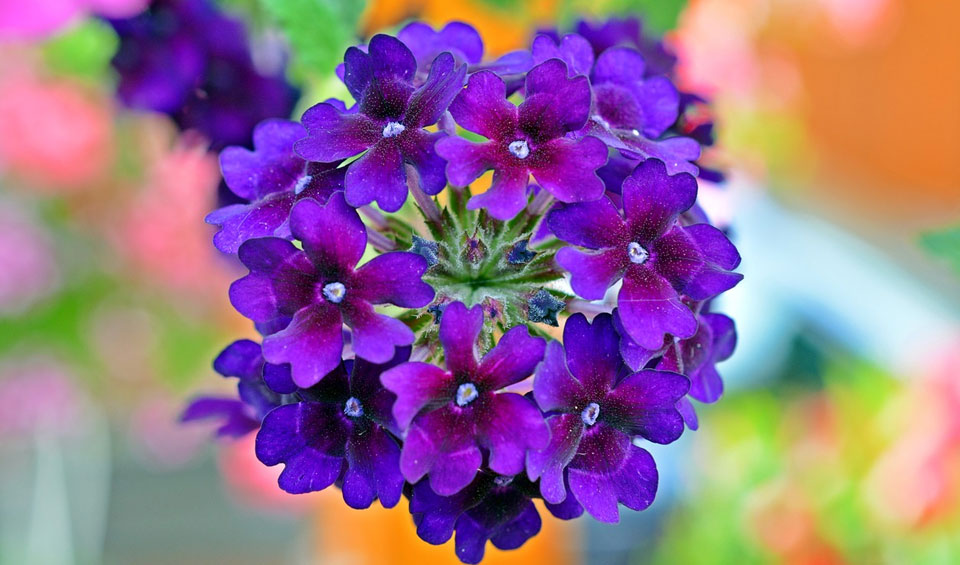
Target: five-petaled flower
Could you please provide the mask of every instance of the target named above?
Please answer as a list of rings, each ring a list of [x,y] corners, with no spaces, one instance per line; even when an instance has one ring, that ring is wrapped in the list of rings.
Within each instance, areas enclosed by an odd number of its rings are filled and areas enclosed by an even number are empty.
[[[445,161],[437,155],[433,145],[446,134],[425,129],[438,121],[463,85],[467,66],[457,63],[448,51],[435,57],[423,85],[416,88],[413,82],[417,71],[417,61],[409,48],[396,38],[377,34],[370,40],[368,54],[354,46],[346,51],[344,82],[359,106],[358,112],[346,112],[331,103],[318,104],[305,112],[302,119],[309,136],[297,142],[295,148],[298,154],[311,161],[332,162],[364,154],[349,166],[345,180],[345,199],[353,206],[361,206],[376,201],[382,210],[396,213],[406,200],[408,184],[406,163],[412,165],[423,191],[431,195],[439,193],[447,183],[444,173]]]
[[[400,501],[404,480],[399,469],[400,448],[393,437],[398,432],[390,411],[394,395],[380,386],[379,378],[383,371],[407,360],[410,348],[398,348],[395,357],[386,364],[375,364],[359,359],[345,361],[316,385],[299,393],[301,401],[281,406],[266,415],[256,440],[256,453],[261,462],[269,466],[285,463],[285,467],[279,478],[279,487],[293,494],[323,490],[340,479],[344,501],[353,508],[368,508],[377,498],[386,509],[394,506]]]
[[[638,436],[656,443],[670,443],[680,436],[685,425],[674,404],[688,392],[690,382],[681,374],[654,370],[644,370],[631,374],[626,368],[619,353],[620,336],[616,332],[611,314],[599,314],[590,325],[583,314],[576,314],[567,319],[562,344],[551,342],[534,378],[534,398],[546,414],[551,436],[549,447],[528,453],[527,470],[531,480],[540,479],[540,490],[546,502],[561,503],[568,496],[564,481],[565,469],[571,493],[588,512],[601,522],[619,521],[618,501],[633,510],[643,510],[654,500],[658,481],[656,466],[649,452],[632,444],[632,438]]]
[[[585,252],[567,246],[557,253],[557,262],[571,273],[571,287],[581,297],[592,300],[602,299],[609,288],[622,278],[623,284],[618,295],[619,312],[624,328],[634,341],[648,349],[660,349],[666,333],[683,339],[693,336],[698,326],[696,316],[681,300],[681,293],[694,300],[706,300],[731,288],[741,280],[742,275],[730,272],[740,263],[739,254],[723,233],[707,223],[683,227],[678,222],[678,216],[694,204],[697,192],[696,179],[684,173],[669,177],[662,162],[651,159],[640,164],[624,182],[622,188],[623,216],[610,199],[605,197],[593,202],[562,205],[550,212],[547,223],[559,239],[590,250]]]
[[[344,323],[352,330],[353,349],[357,356],[372,362],[385,362],[393,357],[395,347],[413,344],[414,333],[399,320],[375,311],[373,305],[387,303],[410,308],[424,307],[433,300],[434,290],[420,279],[429,266],[423,256],[407,252],[384,253],[356,268],[367,244],[366,230],[356,210],[345,203],[342,193],[335,193],[324,206],[311,199],[300,200],[291,210],[290,226],[293,237],[302,243],[302,251],[287,240],[273,237],[247,240],[239,249],[239,260],[250,269],[250,274],[234,282],[230,289],[230,301],[239,312],[256,322],[267,322],[277,318],[292,317],[287,328],[263,338],[263,355],[270,363],[291,365],[293,381],[303,389],[315,384],[340,363],[343,346],[342,327]]]
[[[529,178],[531,173],[540,186],[562,202],[577,202],[595,200],[603,194],[603,185],[595,171],[607,161],[608,149],[600,140],[590,136],[575,140],[565,134],[583,128],[590,111],[591,93],[586,76],[567,78],[567,65],[558,59],[551,59],[533,68],[526,76],[524,101],[517,107],[507,99],[505,82],[493,72],[481,71],[471,75],[466,87],[451,104],[450,113],[462,128],[488,138],[483,142],[474,142],[458,137],[446,137],[437,142],[437,153],[448,161],[447,176],[454,186],[467,186],[489,169],[494,171],[491,189],[471,197],[468,208],[484,208],[494,217],[501,220],[513,218],[527,203]]]
[[[451,495],[466,487],[474,478],[484,458],[481,449],[489,451],[488,467],[495,473],[512,476],[523,472],[526,451],[546,446],[549,438],[543,419],[533,402],[522,395],[502,390],[529,377],[543,357],[545,343],[542,338],[532,337],[525,326],[516,326],[506,332],[495,346],[479,361],[476,351],[485,318],[480,305],[468,309],[459,301],[445,307],[440,323],[439,338],[445,355],[446,369],[428,363],[411,362],[386,371],[381,378],[383,385],[398,396],[392,412],[406,435],[401,458],[401,471],[411,484],[428,475],[431,488],[438,494]]]

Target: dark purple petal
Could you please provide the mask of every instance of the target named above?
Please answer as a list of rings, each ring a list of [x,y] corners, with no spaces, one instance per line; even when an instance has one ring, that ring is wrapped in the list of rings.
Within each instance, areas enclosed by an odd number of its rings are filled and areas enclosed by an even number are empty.
[[[441,496],[434,492],[426,479],[413,486],[410,502],[410,511],[414,516],[417,526],[417,533],[419,537],[428,543],[438,545],[447,542],[453,534],[457,519],[469,508],[478,504],[489,491],[490,478],[480,477],[466,488],[451,496]]]
[[[289,364],[277,365],[268,363],[263,366],[263,380],[267,387],[279,394],[291,394],[297,391],[299,387],[294,382],[292,378],[291,368]]]
[[[308,109],[303,115],[301,119],[308,132],[308,136],[296,142],[294,147],[297,154],[309,161],[332,162],[354,156],[366,150],[381,139],[383,126],[362,114],[351,114],[343,113],[329,103],[320,103]]]
[[[737,337],[734,321],[726,315],[714,313],[705,313],[701,315],[701,319],[711,326],[714,341],[712,346],[711,357],[714,362],[719,362],[727,359],[732,355],[736,345]]]
[[[363,300],[375,304],[383,304],[387,303],[406,308],[417,308],[424,307],[432,301],[435,296],[434,289],[420,279],[429,266],[426,260],[419,254],[407,252],[390,252],[373,258],[358,269],[349,287],[352,292]]]
[[[251,409],[243,402],[235,398],[199,397],[190,402],[180,418],[183,423],[211,419],[221,419],[221,423],[217,429],[216,434],[221,437],[241,437],[254,430],[260,426],[260,421],[251,414]]]
[[[438,194],[446,185],[445,168],[448,162],[436,152],[436,142],[447,135],[439,132],[431,133],[422,130],[411,133],[402,137],[401,151],[406,162],[411,163],[416,170],[422,190],[429,195]]]
[[[458,137],[447,136],[440,139],[436,142],[435,149],[439,157],[447,161],[446,172],[450,183],[455,186],[462,187],[467,186],[482,175],[486,171],[494,167],[496,163],[494,148],[492,142],[477,143]]]
[[[250,204],[237,204],[229,205],[214,211],[205,218],[206,222],[220,227],[213,240],[216,248],[222,252],[231,254],[236,253],[239,247],[244,241],[255,238],[273,236],[283,236],[277,231],[287,220],[296,195],[291,192],[274,194]]]
[[[593,253],[586,253],[568,247],[560,249],[556,256],[557,263],[571,274],[571,286],[578,296],[590,300],[599,300],[603,298],[608,288],[622,278],[630,261],[625,250],[612,248]]]
[[[623,244],[627,241],[626,227],[615,206],[610,199],[603,197],[595,201],[556,206],[548,213],[547,222],[552,232],[560,239],[570,244],[591,249],[597,249],[613,247]]]
[[[634,371],[638,371],[645,367],[650,360],[662,353],[662,348],[655,350],[645,348],[636,343],[629,335],[626,331],[620,319],[619,310],[615,309],[613,314],[614,318],[614,324],[621,337],[620,346],[620,352],[623,359],[627,366]]]
[[[540,531],[542,525],[540,517],[535,506],[532,501],[527,501],[523,506],[522,512],[512,520],[501,526],[491,538],[491,543],[500,550],[510,550],[517,549]],[[473,511],[468,511],[469,516]]]
[[[425,82],[412,96],[410,100],[404,122],[407,127],[420,128],[435,124],[447,110],[453,100],[462,90],[466,73],[466,65],[457,65],[453,56],[449,53],[441,53],[433,62],[428,76]]]
[[[525,83],[527,100],[541,94],[550,96],[555,102],[552,113],[544,115],[542,119],[534,123],[533,116],[525,112],[526,100],[519,106],[519,125],[525,131],[558,127],[560,132],[567,132],[577,130],[583,127],[589,115],[591,98],[589,80],[584,76],[567,78],[567,65],[559,59],[552,59],[536,66],[528,72]]]
[[[476,375],[477,371],[477,341],[483,326],[484,317],[482,308],[479,304],[468,310],[462,302],[455,302],[448,305],[444,310],[440,321],[439,338],[443,348],[447,369],[454,374]]]
[[[239,260],[250,269],[250,274],[232,283],[229,290],[231,304],[242,314],[256,322],[266,322],[284,315],[291,315],[310,300],[310,294],[314,278],[313,267],[302,253],[290,242],[279,238],[259,238],[244,242],[238,252]]]
[[[352,206],[359,207],[375,201],[385,212],[397,212],[406,200],[407,193],[406,172],[404,168],[403,158],[398,141],[391,139],[383,139],[374,145],[361,157],[348,168],[345,180],[345,197]]]
[[[558,44],[554,39],[546,35],[538,35],[532,45],[532,52],[535,63],[538,64],[552,58],[560,59],[565,62],[571,75],[589,75],[594,63],[594,55],[591,45],[582,37],[575,34],[568,34],[563,37]]]
[[[682,289],[701,272],[704,265],[703,256],[694,241],[683,227],[675,226],[653,243],[651,250],[655,258],[653,262],[656,271],[678,289]]]
[[[546,448],[550,438],[548,429],[540,412],[532,401],[518,394],[512,393],[493,394],[491,399],[476,407],[476,430],[478,443],[490,451],[488,465],[492,471],[505,476],[517,475],[523,472],[525,459],[528,450]]]
[[[268,119],[258,124],[253,132],[254,151],[239,147],[228,147],[220,153],[220,164],[224,180],[233,193],[248,200],[254,200],[276,192],[291,191],[303,174],[306,162],[293,151],[294,142],[306,136],[306,131],[302,125],[296,122],[276,119]]]
[[[679,104],[679,93],[671,81],[664,77],[656,77],[643,82],[636,94],[644,115],[643,130],[646,136],[653,138],[658,137],[677,121]]]
[[[241,339],[230,344],[217,356],[213,363],[214,370],[221,375],[229,377],[237,377],[242,380],[255,381],[260,378],[264,362],[261,352],[260,344],[246,339]]]
[[[256,441],[256,455],[261,462],[268,466],[284,463],[285,467],[278,480],[279,486],[288,493],[297,494],[322,490],[334,483],[339,476],[349,433],[348,425],[338,413],[339,408],[332,405],[309,402],[301,402],[276,408],[265,417]]]
[[[686,233],[693,238],[706,260],[725,270],[733,270],[740,264],[740,256],[736,248],[722,231],[709,224],[696,224],[685,227]]]
[[[658,474],[653,459],[647,451],[632,444],[629,436],[606,426],[596,426],[581,442],[577,456],[569,470],[568,478],[571,491],[581,505],[596,519],[602,522],[615,523],[619,521],[618,501],[633,510],[642,510],[651,504],[655,496],[658,482]]]
[[[570,490],[567,479],[567,473],[564,473],[564,482],[566,493],[563,502],[556,504],[551,503],[545,500],[545,506],[552,515],[557,518],[563,520],[571,520],[579,517],[583,514],[584,510]]]
[[[506,167],[495,170],[490,188],[485,192],[472,196],[467,205],[468,209],[485,209],[494,218],[505,221],[511,219],[525,207],[528,199],[527,192],[529,173],[527,168],[520,166]]]
[[[352,329],[353,349],[357,356],[374,363],[385,363],[394,357],[396,347],[412,345],[415,337],[411,329],[399,320],[384,314],[377,313],[369,303],[361,299],[353,300],[348,297],[340,307],[346,324]]]
[[[304,308],[296,313],[288,327],[277,333],[265,337],[263,343],[263,354],[266,360],[273,364],[290,363],[292,380],[301,388],[307,388],[314,385],[340,364],[343,345],[342,320],[339,310],[331,304],[322,302]]]
[[[583,385],[586,395],[593,400],[601,398],[613,385],[622,366],[622,360],[619,353],[620,338],[614,327],[611,314],[598,314],[591,325],[581,312],[569,318],[564,329],[563,341],[566,352],[567,366],[574,377]]]
[[[415,416],[425,408],[450,401],[455,394],[456,383],[451,374],[434,365],[420,362],[411,362],[402,364],[383,372],[380,379],[385,388],[396,394],[397,398],[391,410],[400,430],[406,430]]]
[[[348,467],[343,476],[342,488],[344,501],[352,508],[361,509],[369,507],[376,498],[384,508],[391,508],[397,504],[401,498],[404,480],[399,468],[400,448],[391,437],[378,426],[370,425],[360,433],[354,433],[347,443],[346,456]]]
[[[335,193],[325,205],[320,205],[317,201],[310,199],[300,200],[291,210],[290,225],[293,236],[302,242],[303,250],[317,268],[326,272],[335,271],[346,273],[353,269],[362,256],[366,246],[366,229],[355,209],[348,205],[342,193]]]
[[[579,413],[549,416],[546,421],[550,432],[550,443],[546,448],[539,450],[531,450],[527,456],[527,473],[531,480],[540,479],[540,491],[545,501],[554,504],[562,503],[568,495],[564,480],[565,475],[564,471],[577,453],[584,430],[584,424]]]
[[[608,152],[606,145],[597,138],[588,136],[576,141],[564,138],[554,140],[537,148],[531,156],[529,166],[530,171],[540,186],[547,190],[562,202],[576,202],[593,201],[602,197],[605,189],[603,183],[597,175],[595,171],[607,161]]]
[[[517,127],[517,108],[507,100],[505,84],[501,78],[489,71],[480,71],[470,76],[466,86],[450,105],[449,110],[458,124],[465,129],[491,139],[500,139],[515,132]],[[450,160],[442,151],[440,155]]]
[[[695,202],[697,195],[696,178],[685,173],[669,177],[664,162],[652,159],[648,159],[639,165],[623,183],[622,197],[626,220],[634,236],[640,239],[639,243],[646,245],[665,233],[673,226],[680,214],[690,208]]]
[[[446,407],[420,414],[412,421],[401,454],[401,470],[408,482],[416,482],[429,473],[429,485],[438,494],[448,496],[456,493],[468,485],[473,480],[482,461],[482,457],[473,435],[473,423],[465,414],[450,407]]]
[[[391,83],[409,83],[415,76],[417,64],[413,54],[401,41],[394,37],[378,33],[371,39],[367,47],[367,53],[356,47],[349,48],[345,54],[344,82],[354,99],[360,101],[371,91]]]
[[[683,420],[675,406],[678,400],[686,395],[691,383],[683,375],[665,371],[643,370],[620,381],[604,402],[600,417],[605,422],[618,428],[632,436],[638,435],[654,443],[667,444],[679,438],[684,428]]]
[[[697,319],[686,305],[682,303],[677,293],[667,281],[651,269],[640,265],[635,265],[627,270],[618,299],[620,318],[625,330],[638,345],[647,349],[658,349],[662,346],[664,335],[668,333],[683,339],[693,336],[697,328]]]
[[[485,355],[480,363],[477,373],[478,381],[483,383],[488,390],[497,390],[521,381],[529,377],[543,358],[546,343],[543,338],[531,336],[526,326],[519,325],[510,329],[501,337],[496,346]]]
[[[585,405],[587,401],[582,384],[570,374],[566,364],[563,345],[552,340],[547,346],[543,361],[537,368],[533,385],[533,395],[540,408],[545,412],[567,409],[571,409],[579,405]]]

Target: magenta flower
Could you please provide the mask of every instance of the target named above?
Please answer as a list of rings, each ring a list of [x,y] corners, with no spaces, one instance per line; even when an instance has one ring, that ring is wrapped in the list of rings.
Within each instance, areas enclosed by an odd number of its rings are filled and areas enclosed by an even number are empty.
[[[477,143],[458,137],[447,137],[437,143],[437,153],[448,161],[447,174],[452,185],[467,186],[489,169],[495,172],[490,190],[472,197],[468,205],[471,209],[484,208],[496,219],[511,219],[526,205],[528,181],[531,173],[540,186],[562,202],[596,201],[603,193],[603,185],[595,171],[607,161],[607,147],[599,140],[589,136],[575,141],[565,135],[583,127],[589,114],[591,101],[590,86],[586,77],[567,78],[567,66],[560,60],[552,59],[532,69],[525,78],[526,98],[518,107],[507,100],[505,82],[491,71],[480,71],[471,76],[466,87],[451,104],[450,111],[460,127],[485,137],[488,141]]]
[[[677,373],[649,370],[623,376],[624,365],[619,353],[619,338],[609,314],[598,315],[590,325],[582,314],[576,314],[568,320],[564,330],[563,344],[552,342],[548,345],[544,361],[537,369],[534,381],[534,397],[542,410],[550,415],[547,419],[551,434],[550,445],[544,449],[530,452],[527,459],[527,472],[532,481],[540,478],[540,489],[545,501],[556,504],[563,502],[567,495],[563,472],[568,469],[569,491],[587,511],[600,521],[616,523],[619,519],[618,502],[634,510],[642,510],[653,502],[659,480],[655,464],[649,452],[632,444],[632,437],[639,436],[656,443],[670,443],[680,436],[684,428],[683,419],[674,404],[688,392],[689,380]]]
[[[571,284],[577,295],[590,300],[601,300],[610,286],[623,279],[618,296],[619,312],[624,328],[634,341],[648,349],[659,349],[666,334],[688,339],[697,331],[697,318],[681,300],[681,293],[694,300],[705,300],[733,287],[741,280],[742,275],[730,272],[740,263],[739,254],[723,233],[707,223],[684,227],[678,224],[678,216],[694,204],[697,191],[696,179],[686,173],[668,177],[664,164],[656,160],[647,160],[640,164],[622,186],[623,217],[610,199],[560,206],[549,213],[548,224],[558,238],[588,250],[582,251],[567,246],[557,253],[557,263],[571,273]]]
[[[257,125],[253,133],[254,151],[236,146],[225,148],[220,155],[220,163],[225,183],[235,195],[249,202],[228,205],[209,214],[205,221],[221,228],[214,237],[214,245],[223,253],[236,253],[240,245],[248,239],[270,236],[290,238],[287,220],[293,204],[300,199],[309,198],[324,203],[334,191],[343,190],[343,180],[346,169],[337,168],[337,163],[322,163],[308,162],[293,152],[294,142],[306,136],[306,130],[299,123],[271,118]]]
[[[302,388],[314,385],[339,364],[343,346],[342,327],[344,323],[352,330],[353,348],[357,356],[375,363],[384,363],[393,357],[395,347],[413,344],[414,333],[399,320],[376,312],[372,305],[388,303],[407,308],[422,308],[433,300],[434,290],[420,279],[428,267],[425,258],[413,253],[393,252],[378,256],[357,268],[366,246],[366,230],[357,212],[346,203],[341,193],[335,193],[324,206],[311,199],[300,200],[291,210],[290,226],[293,237],[302,243],[302,251],[287,240],[272,237],[249,240],[239,247],[239,260],[250,269],[250,274],[234,282],[230,289],[231,302],[244,316],[261,323],[284,317],[293,317],[287,328],[263,338],[263,355],[268,362],[275,364],[291,363],[293,381]]]
[[[401,469],[408,482],[415,483],[428,474],[430,487],[439,495],[451,495],[466,487],[474,478],[484,458],[481,449],[489,451],[489,470],[510,477],[523,471],[526,451],[546,446],[549,437],[541,415],[532,401],[516,393],[504,392],[504,388],[528,378],[542,358],[545,345],[544,339],[530,336],[526,326],[516,326],[505,333],[497,345],[478,361],[476,350],[484,319],[482,306],[468,308],[456,301],[445,308],[440,322],[439,337],[446,358],[446,369],[427,363],[417,362],[406,363],[383,373],[382,384],[398,396],[392,411],[399,425],[406,433],[401,460]]]
[[[466,71],[465,65],[457,65],[452,54],[442,53],[433,60],[429,75],[419,89],[414,86],[417,63],[413,53],[398,39],[384,35],[375,35],[369,43],[369,54],[353,46],[346,51],[344,82],[359,106],[356,113],[345,112],[330,103],[317,104],[305,112],[302,119],[309,135],[294,146],[298,154],[311,161],[332,162],[364,154],[349,166],[345,180],[345,197],[352,206],[361,206],[376,201],[383,211],[395,212],[404,204],[408,192],[406,163],[413,166],[424,192],[431,195],[439,193],[445,187],[444,162],[436,153],[433,145],[446,134],[424,130],[438,121],[462,87]]]

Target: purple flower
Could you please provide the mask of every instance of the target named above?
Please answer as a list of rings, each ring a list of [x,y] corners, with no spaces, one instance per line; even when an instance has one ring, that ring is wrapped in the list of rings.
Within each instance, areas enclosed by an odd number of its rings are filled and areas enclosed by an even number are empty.
[[[576,32],[585,38],[592,46],[597,57],[610,48],[620,45],[632,47],[638,50],[647,62],[645,70],[646,76],[664,75],[672,74],[677,61],[676,56],[671,53],[658,38],[645,35],[640,20],[636,18],[612,18],[601,23],[584,20],[579,21],[576,26]]]
[[[739,254],[723,233],[707,223],[683,227],[677,222],[679,215],[694,204],[697,191],[696,179],[686,173],[668,177],[664,163],[651,159],[640,164],[622,186],[623,217],[609,197],[593,202],[562,205],[551,211],[547,220],[551,229],[559,239],[590,250],[585,252],[569,247],[561,249],[556,256],[559,265],[571,273],[571,284],[577,295],[590,300],[602,299],[609,287],[622,279],[624,283],[618,294],[619,312],[624,328],[634,341],[648,349],[659,349],[666,334],[688,339],[697,331],[697,318],[682,301],[680,293],[694,300],[706,300],[736,285],[743,276],[729,271],[739,265]]]
[[[406,360],[409,356],[410,348],[398,348],[396,356],[386,364],[377,365],[360,359],[344,362],[314,387],[301,392],[304,401],[280,406],[266,415],[256,441],[256,455],[265,465],[272,466],[282,463],[286,465],[277,482],[284,491],[296,494],[322,490],[340,480],[344,502],[356,509],[368,508],[377,498],[386,509],[395,506],[401,498],[404,481],[399,469],[400,448],[390,433],[397,433],[390,411],[394,395],[380,386],[379,378],[382,371]]]
[[[480,563],[484,555],[486,542],[491,541],[494,546],[502,550],[517,549],[541,530],[541,519],[531,499],[537,488],[522,476],[514,477],[496,476],[481,472],[469,485],[455,494],[447,497],[436,494],[426,480],[415,484],[411,496],[410,509],[417,527],[418,536],[429,543],[436,545],[444,543],[456,532],[455,545],[456,554],[462,562],[472,564]]]
[[[482,61],[484,47],[482,39],[476,30],[468,24],[457,21],[448,22],[439,32],[426,23],[415,21],[403,27],[396,36],[413,54],[417,63],[417,80],[422,83],[428,75],[433,61],[444,52],[452,54],[458,64],[477,65]]]
[[[271,237],[248,240],[240,246],[238,255],[241,262],[250,269],[250,274],[230,285],[230,300],[239,312],[254,321],[262,323],[283,317],[292,317],[288,327],[263,339],[263,356],[273,364],[291,363],[293,381],[302,388],[311,387],[339,364],[343,345],[342,327],[344,323],[352,329],[353,348],[357,356],[375,363],[384,363],[393,357],[395,347],[413,344],[414,333],[400,321],[375,311],[372,305],[388,303],[407,308],[421,308],[432,301],[435,291],[420,279],[429,266],[422,256],[407,252],[393,252],[380,255],[356,269],[366,246],[366,230],[357,212],[346,203],[342,193],[335,193],[324,206],[311,199],[300,200],[291,210],[290,226],[293,237],[302,243],[302,251],[285,239]]]
[[[120,39],[118,50],[111,63],[120,76],[116,95],[126,106],[169,114],[181,129],[197,129],[209,138],[215,150],[230,145],[249,145],[254,126],[268,117],[288,117],[300,93],[285,81],[282,68],[264,74],[254,66],[243,23],[219,12],[214,5],[205,0],[155,0],[147,11],[132,18],[110,20]]]
[[[528,181],[531,173],[541,187],[563,202],[593,201],[603,194],[603,185],[595,171],[607,161],[607,147],[598,139],[589,136],[575,141],[565,135],[583,128],[589,113],[591,96],[587,77],[567,78],[567,66],[560,60],[552,59],[532,69],[526,77],[526,98],[518,108],[507,99],[505,82],[491,71],[480,71],[471,76],[466,87],[451,104],[450,111],[460,127],[485,137],[488,141],[477,143],[458,137],[447,137],[437,143],[437,152],[448,161],[447,174],[452,185],[466,186],[488,170],[494,170],[493,183],[488,191],[472,197],[467,206],[472,209],[485,208],[495,219],[511,219],[526,205]]]
[[[404,204],[407,194],[407,164],[412,166],[425,193],[438,194],[446,184],[444,173],[445,162],[435,153],[434,144],[445,133],[428,131],[424,128],[437,122],[462,87],[466,71],[465,65],[457,65],[453,55],[442,52],[432,63],[429,75],[422,86],[416,89],[413,82],[417,69],[417,62],[412,52],[398,39],[384,35],[375,35],[369,43],[369,54],[353,46],[346,51],[344,83],[359,105],[358,113],[346,113],[329,103],[318,104],[305,112],[302,121],[310,135],[295,144],[297,153],[311,161],[332,162],[364,154],[349,166],[345,180],[346,199],[354,207],[376,202],[384,211],[395,212]]]
[[[680,94],[670,80],[664,77],[643,78],[644,60],[640,53],[627,47],[614,47],[603,52],[598,58],[592,74],[591,83],[594,89],[597,114],[610,128],[639,131],[649,138],[657,138],[677,121],[679,109]]]
[[[528,378],[542,358],[545,345],[542,338],[531,337],[525,326],[516,326],[505,333],[494,347],[478,362],[476,348],[484,321],[483,308],[478,305],[468,310],[462,303],[456,302],[445,307],[440,323],[439,338],[446,358],[446,370],[431,364],[413,361],[383,373],[382,380],[384,386],[398,395],[392,412],[406,435],[401,460],[401,470],[408,481],[414,483],[429,474],[429,484],[439,495],[451,495],[466,487],[475,477],[483,459],[481,448],[489,451],[489,469],[496,473],[513,477],[523,471],[526,450],[544,447],[549,439],[541,414],[530,400],[516,393],[504,392],[504,388]]]
[[[287,222],[290,210],[297,200],[310,197],[324,204],[332,193],[342,189],[345,170],[334,164],[308,162],[293,152],[294,142],[306,136],[306,130],[299,123],[271,118],[257,125],[253,133],[254,151],[236,146],[228,147],[220,153],[220,162],[225,182],[233,193],[248,202],[227,205],[209,214],[205,220],[221,228],[214,237],[215,247],[225,253],[236,253],[241,243],[249,239],[268,236],[290,238]]]
[[[540,489],[545,500],[555,504],[563,502],[567,495],[564,480],[565,468],[570,492],[587,511],[600,521],[616,523],[619,519],[618,502],[634,510],[642,510],[651,504],[656,493],[658,478],[655,464],[649,452],[632,444],[632,437],[639,436],[656,443],[669,444],[682,434],[684,423],[674,404],[688,392],[689,380],[677,373],[649,370],[621,376],[624,367],[619,352],[619,339],[610,314],[599,314],[590,325],[583,314],[575,314],[565,323],[563,344],[552,342],[548,345],[543,363],[537,369],[534,381],[534,397],[542,410],[550,415],[547,420],[551,433],[550,445],[544,449],[530,452],[527,459],[527,470],[531,480],[540,479]]]
[[[261,346],[257,343],[246,339],[236,341],[223,350],[214,361],[214,370],[223,376],[239,378],[238,387],[239,398],[233,398],[210,396],[202,396],[190,402],[181,417],[181,421],[186,422],[217,418],[223,420],[216,434],[223,437],[239,437],[257,429],[264,415],[282,402],[279,393],[293,392],[275,389],[264,379],[265,365],[261,352]],[[271,377],[280,387],[284,387],[282,376],[285,367],[272,366]],[[289,368],[287,368],[287,378],[289,381]]]

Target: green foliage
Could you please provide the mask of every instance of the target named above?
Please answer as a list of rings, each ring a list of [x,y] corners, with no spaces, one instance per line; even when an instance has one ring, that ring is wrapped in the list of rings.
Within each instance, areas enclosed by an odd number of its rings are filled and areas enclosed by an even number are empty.
[[[366,3],[361,0],[260,0],[265,12],[281,29],[290,43],[294,57],[293,64],[295,73],[313,75],[328,75],[341,60],[346,48],[357,42],[355,29]]]
[[[63,34],[57,36],[43,46],[43,55],[48,66],[53,72],[93,78],[101,77],[108,67],[111,58],[116,50],[118,42],[117,36],[110,26],[101,20],[87,19]]]
[[[920,244],[926,251],[949,264],[960,275],[960,224],[953,227],[937,231],[926,233],[920,236]]]

